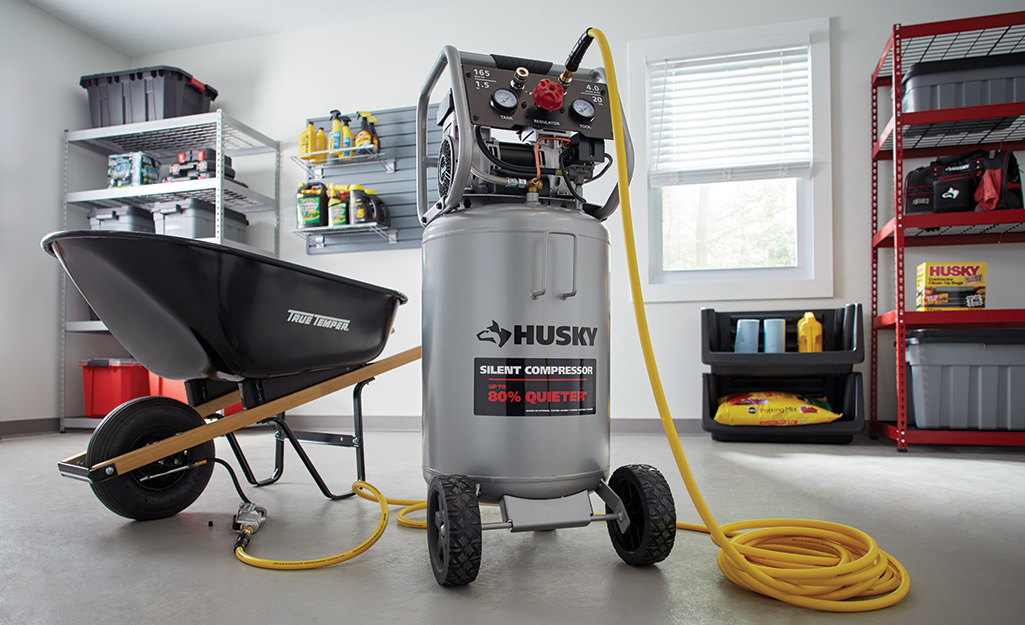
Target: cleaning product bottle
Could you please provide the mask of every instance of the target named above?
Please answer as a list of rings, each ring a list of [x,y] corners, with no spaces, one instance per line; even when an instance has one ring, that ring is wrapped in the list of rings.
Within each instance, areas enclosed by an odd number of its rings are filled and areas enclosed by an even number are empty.
[[[348,117],[342,116],[340,119],[343,125],[341,131],[342,135],[342,159],[352,159],[352,152],[353,136],[349,124],[352,120]]]
[[[356,154],[369,154],[373,144],[368,117],[369,113],[364,111],[358,112],[361,125],[359,132],[355,136],[353,147],[357,150]]]
[[[316,154],[313,155],[312,161],[316,163],[324,163],[327,159],[327,136],[322,128],[318,128],[315,136],[316,148]]]
[[[382,199],[377,195],[375,190],[366,188],[366,192],[371,202],[373,212],[372,219],[380,228],[387,228],[390,224],[390,215],[386,205]]]
[[[373,154],[379,152],[380,148],[378,135],[375,126],[378,121],[376,117],[370,114],[368,118],[370,123],[370,132],[372,136],[373,148],[371,151]]]
[[[342,130],[341,115],[338,110],[331,110],[331,130],[328,136],[328,150],[331,156],[337,158],[341,158],[342,154]]]
[[[333,193],[330,194],[328,205],[328,225],[334,227],[348,225],[349,186],[345,185],[333,185]]]
[[[299,155],[301,159],[310,160],[312,157],[311,152],[315,150],[316,132],[313,122],[309,122],[306,128],[299,136]]]
[[[823,351],[822,340],[822,326],[815,316],[813,312],[806,312],[801,320],[797,323],[798,335],[798,342],[799,352],[819,352]]]
[[[363,185],[356,184],[349,187],[349,198],[351,223],[356,224],[372,222],[373,206],[369,197],[365,190]]]
[[[327,191],[325,185],[321,182],[310,182],[306,183],[300,183],[297,195],[297,227],[302,228],[318,227],[326,225]]]

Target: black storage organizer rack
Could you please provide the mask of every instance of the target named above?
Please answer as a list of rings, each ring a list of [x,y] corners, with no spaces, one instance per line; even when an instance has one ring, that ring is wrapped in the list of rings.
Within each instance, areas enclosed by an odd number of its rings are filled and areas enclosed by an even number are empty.
[[[707,308],[701,310],[702,344],[702,362],[710,366],[710,372],[703,374],[702,426],[716,441],[842,443],[848,443],[864,429],[865,417],[862,374],[853,370],[854,365],[864,360],[864,348],[861,304],[850,304],[842,308],[770,311],[721,312]],[[833,410],[842,413],[842,417],[830,423],[795,426],[730,426],[713,421],[720,397],[730,394],[757,391],[789,392],[826,397]],[[734,353],[733,347],[738,319],[763,319],[782,318],[786,320],[785,353]],[[798,353],[797,323],[807,312],[812,312],[822,325],[823,352]]]

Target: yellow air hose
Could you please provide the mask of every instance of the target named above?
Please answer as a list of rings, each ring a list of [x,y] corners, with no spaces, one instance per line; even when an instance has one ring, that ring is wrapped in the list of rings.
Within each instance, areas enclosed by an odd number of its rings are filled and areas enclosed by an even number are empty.
[[[678,523],[677,528],[708,532],[720,550],[717,560],[720,569],[728,579],[738,585],[791,604],[823,611],[856,612],[880,609],[897,603],[908,593],[909,575],[899,562],[881,550],[870,536],[854,528],[830,522],[783,519],[771,519],[737,522],[719,526],[706,505],[690,470],[669,411],[652,348],[642,297],[630,209],[622,116],[613,60],[607,40],[600,30],[591,28],[587,33],[599,43],[608,82],[614,133],[620,200],[631,290],[639,336],[650,383],[666,435],[687,490],[704,526]]]
[[[716,562],[724,575],[735,584],[791,604],[823,611],[846,612],[868,611],[887,607],[900,601],[909,591],[909,575],[899,562],[881,550],[872,538],[860,530],[836,523],[790,519],[770,519],[736,522],[719,526],[704,501],[691,472],[670,414],[651,345],[640,285],[630,206],[622,116],[613,60],[607,40],[599,29],[589,29],[587,34],[599,43],[607,77],[611,104],[621,205],[631,290],[639,336],[649,379],[662,423],[680,473],[693,503],[704,525],[677,523],[677,529],[706,532],[720,549]],[[409,513],[426,508],[427,501],[387,499],[370,483],[359,481],[353,484],[353,491],[362,498],[378,502],[381,509],[380,521],[373,534],[357,547],[335,556],[306,561],[276,561],[251,556],[239,545],[235,554],[242,562],[256,567],[281,570],[309,569],[334,565],[354,558],[366,551],[381,537],[387,525],[389,505],[405,506],[398,514],[399,524],[424,530],[426,522],[407,519]]]

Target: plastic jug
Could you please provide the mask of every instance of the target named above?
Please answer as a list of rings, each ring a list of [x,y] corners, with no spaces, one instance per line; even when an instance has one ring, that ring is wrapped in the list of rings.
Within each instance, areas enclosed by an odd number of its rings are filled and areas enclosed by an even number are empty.
[[[333,227],[348,225],[349,186],[345,185],[335,185],[329,190],[328,211],[328,225]]]
[[[352,224],[369,223],[374,221],[374,211],[372,202],[363,185],[356,184],[349,187],[350,219]]]
[[[321,128],[317,130],[315,137],[316,151],[311,160],[316,163],[324,163],[327,159],[327,137],[323,129]]]
[[[798,333],[798,344],[799,352],[819,352],[823,351],[822,338],[822,326],[815,316],[813,312],[806,312],[801,320],[799,320],[797,325]]]
[[[311,121],[303,132],[299,134],[299,157],[306,160],[311,160],[313,155],[309,154],[315,150],[316,142],[316,129]]]
[[[327,191],[325,185],[321,182],[312,182],[304,184],[300,183],[297,195],[297,227],[302,228],[318,227],[327,225]]]

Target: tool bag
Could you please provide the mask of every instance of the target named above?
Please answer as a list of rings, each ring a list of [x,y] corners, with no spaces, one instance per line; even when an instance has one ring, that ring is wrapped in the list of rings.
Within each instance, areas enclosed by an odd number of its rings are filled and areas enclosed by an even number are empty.
[[[975,193],[985,168],[984,163],[988,155],[985,150],[977,150],[971,153],[939,158],[931,163],[933,179],[933,206],[935,212],[949,212],[972,211],[975,207]]]
[[[933,203],[933,192],[934,180],[931,166],[922,166],[907,174],[905,186],[905,214],[934,212]]]
[[[1023,197],[1019,167],[1013,152],[998,152],[994,152],[993,158],[985,158],[983,162],[983,171],[974,196],[980,210],[1009,209],[1023,208]]]

